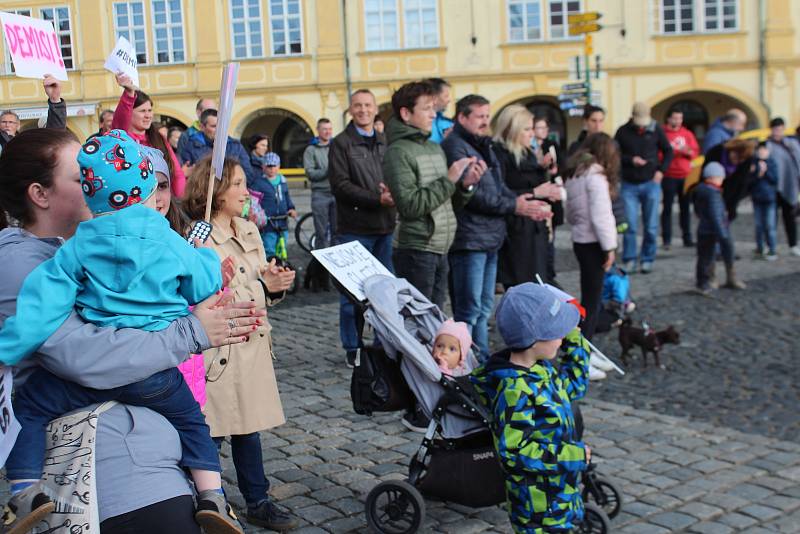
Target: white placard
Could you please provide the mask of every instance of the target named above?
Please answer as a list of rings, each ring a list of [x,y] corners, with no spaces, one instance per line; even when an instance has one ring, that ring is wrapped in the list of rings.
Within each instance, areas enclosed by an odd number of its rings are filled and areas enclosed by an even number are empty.
[[[129,76],[135,86],[139,88],[138,64],[135,47],[124,37],[120,35],[114,49],[105,61],[104,68],[115,74],[121,73]]]
[[[312,250],[311,254],[325,267],[332,276],[360,301],[366,300],[366,296],[363,290],[363,284],[366,279],[373,275],[379,274],[393,277],[394,275],[358,241],[347,243],[317,250]]]
[[[0,367],[2,370],[2,379],[0,382],[0,465],[4,465],[7,458],[15,442],[21,428],[19,423],[14,416],[11,400],[11,395],[13,384],[13,377],[11,367]]]
[[[0,23],[2,23],[5,41],[13,62],[15,73],[18,77],[43,79],[45,75],[49,74],[62,81],[68,81],[66,69],[61,52],[60,41],[50,21],[4,12],[0,12]]]

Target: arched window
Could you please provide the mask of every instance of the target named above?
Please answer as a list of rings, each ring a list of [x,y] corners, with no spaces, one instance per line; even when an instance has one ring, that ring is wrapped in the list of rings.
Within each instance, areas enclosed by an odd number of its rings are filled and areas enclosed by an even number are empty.
[[[241,138],[247,149],[251,150],[250,139],[257,134],[264,134],[270,136],[270,150],[276,152],[281,158],[281,168],[303,168],[303,153],[314,136],[313,130],[301,117],[287,110],[277,108],[261,109],[255,118],[251,120],[243,130]]]

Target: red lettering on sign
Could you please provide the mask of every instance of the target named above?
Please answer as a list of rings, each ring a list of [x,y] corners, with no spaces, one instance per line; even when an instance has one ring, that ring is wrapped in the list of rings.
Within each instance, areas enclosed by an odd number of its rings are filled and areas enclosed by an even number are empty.
[[[10,49],[11,55],[16,54],[18,46],[18,41],[14,32],[13,27],[8,25],[4,25],[4,32],[6,36]]]
[[[39,45],[41,55],[49,61],[54,62],[54,59],[50,47],[49,41],[47,38],[47,33],[42,30],[38,30],[37,37],[38,37],[37,41]]]
[[[35,28],[29,26],[27,27],[21,27],[25,37],[31,51],[31,56],[40,59],[41,55],[40,47],[38,41]]]
[[[32,56],[29,45],[28,46],[27,51],[25,47],[26,43],[24,37],[24,32],[20,26],[14,25],[12,29],[16,36],[19,45],[18,49],[21,56],[24,58]]]

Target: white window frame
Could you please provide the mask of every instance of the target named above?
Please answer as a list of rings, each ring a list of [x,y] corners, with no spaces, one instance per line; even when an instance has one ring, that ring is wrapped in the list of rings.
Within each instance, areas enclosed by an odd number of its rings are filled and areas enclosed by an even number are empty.
[[[187,45],[183,25],[184,20],[183,13],[183,5],[182,0],[179,3],[180,22],[176,23],[171,21],[171,17],[170,0],[151,0],[150,6],[152,30],[153,58],[153,65],[176,64],[187,63]],[[167,51],[168,57],[167,61],[160,61],[159,56],[159,52],[164,52],[158,49],[158,40],[156,31],[160,29],[166,29],[167,33]],[[174,60],[174,55],[176,50],[173,40],[173,28],[179,28],[181,33],[183,59],[179,61]],[[163,2],[165,6],[166,22],[161,24],[156,24],[156,15],[155,2],[157,1]]]
[[[513,43],[522,43],[543,42],[545,39],[545,20],[546,22],[545,3],[549,0],[507,0],[506,8],[507,22],[508,42]],[[531,39],[527,37],[528,33],[528,28],[526,24],[527,21],[528,5],[532,3],[538,4],[539,18],[539,34],[538,38]],[[512,39],[512,26],[511,5],[520,5],[522,8],[523,29],[524,37],[521,39]]]
[[[550,40],[557,41],[580,40],[583,36],[569,36],[569,25],[568,18],[570,14],[575,14],[583,12],[584,7],[583,0],[546,0],[546,9],[547,17],[546,19],[548,35]],[[560,25],[554,25],[552,22],[552,18],[553,14],[551,8],[553,3],[560,3],[563,9],[562,13],[563,17],[563,23]],[[575,12],[571,12],[566,9],[568,4],[573,1],[578,1],[578,10]],[[553,35],[553,27],[563,27],[563,35],[557,37]]]
[[[712,34],[731,33],[739,31],[740,17],[740,4],[739,0],[734,0],[730,2],[734,8],[734,27],[728,28],[724,27],[725,16],[723,14],[724,3],[729,0],[691,0],[692,20],[692,30],[683,30],[680,23],[682,19],[676,19],[676,28],[672,31],[666,31],[665,27],[666,23],[664,0],[654,0],[655,15],[658,17],[659,24],[657,30],[658,34],[664,36],[677,36],[691,34]],[[712,3],[716,5],[717,9],[718,28],[706,29],[706,8],[708,3]],[[677,4],[682,0],[674,0]]]
[[[64,35],[69,35],[70,39],[70,54],[68,57],[72,64],[70,67],[66,67],[66,59],[64,59],[66,71],[75,70],[76,66],[75,47],[73,28],[71,20],[71,10],[69,5],[63,4],[65,5],[43,6],[38,9],[39,18],[44,19],[43,12],[47,10],[53,10],[53,23],[56,34],[59,40],[59,46],[61,49],[62,55],[62,59],[64,58],[63,49],[63,45],[61,45],[61,37]],[[69,30],[64,31],[59,29],[56,18],[56,14],[59,9],[67,9],[67,20],[69,24]]]
[[[126,39],[134,46],[137,56],[143,54],[145,58],[144,61],[138,60],[138,65],[149,64],[150,59],[149,57],[147,43],[147,34],[146,19],[147,21],[146,6],[144,0],[125,0],[123,1],[116,1],[112,3],[112,13],[114,25],[115,40],[120,36],[123,31],[127,33]],[[129,22],[128,26],[122,28],[118,25],[117,12],[117,6],[125,5],[127,9]],[[133,4],[137,4],[141,5],[142,11],[142,25],[138,26],[133,23],[133,17],[131,8]],[[133,36],[135,31],[142,31],[143,50],[139,50],[136,38]]]
[[[436,48],[440,46],[440,25],[438,4],[438,0],[418,0],[417,6],[411,8],[407,7],[408,0],[403,0],[402,10],[403,24],[403,49],[417,49]],[[423,20],[423,11],[431,9],[431,3],[433,7],[435,27],[435,42],[431,44],[425,43],[425,35]],[[414,16],[418,18],[420,25],[420,43],[417,47],[409,45],[409,26],[408,11],[413,12]],[[426,6],[426,2],[431,2]]]
[[[265,52],[262,10],[262,4],[261,0],[241,0],[244,12],[244,17],[240,19],[234,19],[233,10],[233,2],[229,0],[229,10],[231,41],[231,48],[232,56],[236,59],[244,59],[261,58],[265,57]],[[234,23],[241,23],[244,25],[245,49],[245,55],[238,55],[236,52],[237,46],[235,42],[236,35],[234,31]],[[254,18],[249,15],[249,7],[250,2],[254,2],[258,9],[258,16]],[[258,39],[255,39],[251,31],[250,26],[252,22],[258,22]],[[261,49],[261,53],[257,54],[253,52],[253,46],[257,44]]]
[[[9,48],[7,44],[4,39],[3,43],[4,45],[4,61],[2,74],[6,75],[10,75],[15,73]],[[18,9],[4,10],[9,13],[27,16],[31,16],[34,10],[30,8],[22,8]]]
[[[270,55],[274,57],[282,57],[303,55],[305,48],[305,40],[303,18],[304,13],[302,0],[267,0],[268,6],[268,12]],[[283,30],[285,42],[285,53],[276,53],[275,50],[276,45],[274,37],[274,32],[272,24],[273,18],[281,17],[283,24]],[[300,42],[300,52],[291,52],[291,41],[289,35],[289,18],[297,18],[299,22]],[[283,10],[283,15],[273,15],[272,10],[273,1],[281,1]],[[296,1],[298,5],[298,15],[289,15],[288,10],[288,3]]]
[[[368,27],[367,6],[368,0],[364,0],[364,22],[365,50],[370,51],[380,51],[397,50],[402,49],[400,29],[400,18],[402,15],[400,6],[398,0],[394,0],[394,11],[396,19],[395,35],[397,40],[393,43],[387,43],[384,33],[385,24],[384,23],[384,17],[383,0],[378,0],[380,6],[378,11],[381,21],[379,26],[381,38],[381,45],[378,47],[371,47],[366,37],[368,34]]]

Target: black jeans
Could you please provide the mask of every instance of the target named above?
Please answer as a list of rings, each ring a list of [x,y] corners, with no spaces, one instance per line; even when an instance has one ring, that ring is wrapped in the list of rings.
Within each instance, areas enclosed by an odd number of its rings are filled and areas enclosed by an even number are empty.
[[[778,205],[782,214],[783,221],[789,247],[793,247],[797,245],[798,241],[797,236],[796,206],[793,206],[784,200],[779,193],[777,196],[778,201]]]
[[[729,267],[733,265],[734,257],[733,243],[731,239],[722,239],[715,235],[698,235],[697,243],[696,284],[699,289],[707,289],[714,271],[717,243],[719,243],[720,249],[725,265]]]
[[[679,220],[684,244],[688,244],[692,242],[691,227],[691,206],[689,198],[683,194],[684,179],[664,177],[661,183],[663,195],[663,204],[661,216],[662,239],[664,244],[668,246],[671,242],[672,232],[672,210],[676,195],[678,199],[680,213]]]
[[[448,283],[448,255],[410,249],[395,249],[393,257],[394,270],[397,277],[404,278],[427,298],[443,310]]]
[[[579,264],[580,271],[581,305],[586,309],[586,316],[581,326],[582,334],[589,340],[593,337],[601,307],[603,285],[605,272],[602,266],[607,256],[598,243],[573,243],[573,249]]]
[[[195,510],[192,497],[188,495],[176,497],[147,506],[133,511],[106,519],[100,525],[100,534],[172,534],[176,533],[195,534],[201,534],[200,528],[194,519]]]

